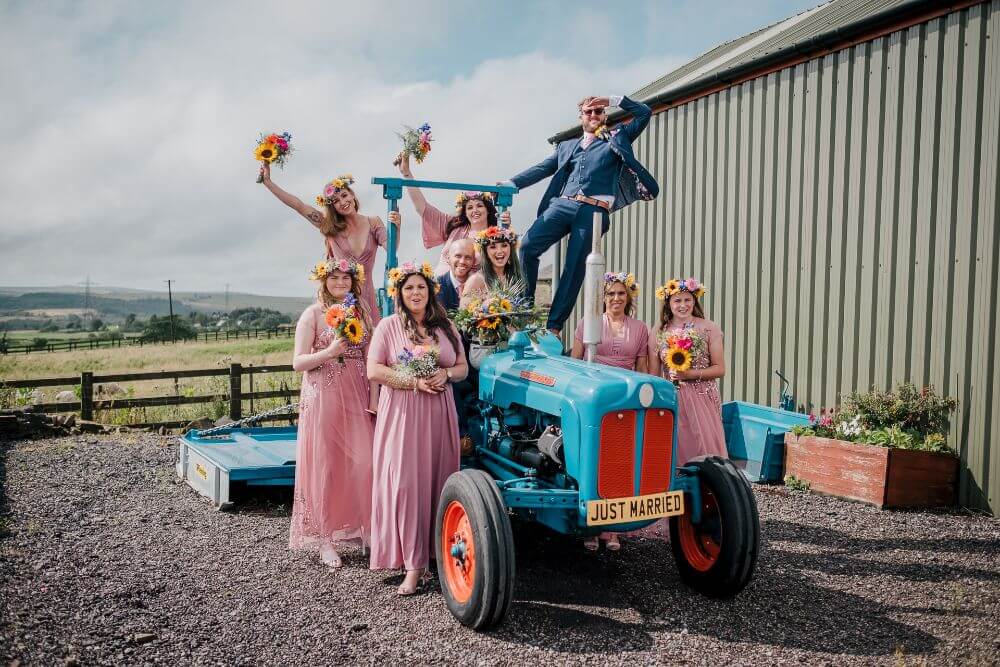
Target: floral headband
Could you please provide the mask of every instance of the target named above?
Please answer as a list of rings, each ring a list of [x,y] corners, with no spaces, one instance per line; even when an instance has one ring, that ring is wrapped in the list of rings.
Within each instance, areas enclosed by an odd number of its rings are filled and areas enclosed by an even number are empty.
[[[409,276],[416,274],[421,274],[430,281],[434,288],[435,295],[440,291],[440,285],[434,273],[433,267],[429,263],[425,262],[418,264],[414,262],[406,262],[397,267],[393,268],[388,271],[388,275],[389,285],[387,289],[388,295],[392,297],[396,296],[398,289]]]
[[[705,294],[707,290],[704,285],[694,278],[689,278],[685,279],[673,279],[669,280],[663,285],[657,289],[655,294],[658,300],[664,300],[683,291],[691,293],[694,297],[699,298]]]
[[[359,284],[364,284],[365,278],[365,271],[363,266],[359,263],[352,260],[341,258],[333,258],[316,264],[310,274],[310,280],[317,281],[324,280],[328,275],[334,271],[339,271],[353,275]]]
[[[633,274],[628,272],[623,271],[615,273],[611,272],[604,273],[605,291],[612,284],[618,282],[623,284],[633,298],[639,295],[640,287]]]
[[[467,202],[474,199],[479,199],[480,201],[493,203],[494,196],[491,192],[469,191],[465,191],[460,193],[456,196],[455,203],[456,207],[459,211],[463,210]]]
[[[518,240],[518,236],[512,229],[503,227],[491,226],[484,230],[479,232],[474,239],[478,252],[495,243],[506,242],[512,246],[516,246]]]
[[[352,174],[346,174],[337,177],[326,184],[323,190],[323,194],[317,196],[315,200],[318,205],[331,205],[333,202],[333,197],[338,190],[342,190],[351,186],[355,182]]]

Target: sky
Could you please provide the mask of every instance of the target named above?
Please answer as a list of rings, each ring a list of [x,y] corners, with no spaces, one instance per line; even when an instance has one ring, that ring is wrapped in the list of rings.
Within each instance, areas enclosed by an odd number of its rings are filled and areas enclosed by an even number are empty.
[[[371,177],[398,175],[392,165],[401,126],[431,123],[436,141],[427,160],[413,169],[421,179],[486,183],[505,179],[549,155],[547,137],[576,123],[575,101],[589,94],[629,94],[717,45],[818,5],[822,0],[634,0],[617,8],[610,2],[494,2],[369,0],[355,3],[175,0],[171,2],[7,0],[0,5],[0,91],[0,127],[8,141],[0,169],[0,286],[76,284],[88,276],[99,285],[161,290],[169,278],[178,291],[233,291],[309,297],[308,268],[324,255],[323,239],[312,226],[255,182],[254,140],[261,131],[291,131],[296,152],[272,180],[309,203],[328,180],[342,173],[354,174],[363,213],[385,215],[385,203]],[[423,249],[416,212],[405,199],[399,259],[433,259],[440,251]],[[522,232],[530,225],[545,183],[519,193],[512,211],[514,228]],[[450,211],[453,193],[426,192],[431,203]]]

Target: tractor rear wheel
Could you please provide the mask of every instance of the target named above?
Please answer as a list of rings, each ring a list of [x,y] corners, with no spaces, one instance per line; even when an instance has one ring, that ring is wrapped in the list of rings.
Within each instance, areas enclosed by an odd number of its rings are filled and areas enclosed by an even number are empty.
[[[502,622],[513,596],[514,572],[515,567],[513,538],[507,511],[495,482],[485,472],[478,470],[465,470],[452,474],[446,482],[439,500],[435,528],[435,544],[441,588],[450,611],[461,624],[476,630],[484,630]]]
[[[725,598],[737,595],[752,578],[759,549],[760,531],[758,511],[752,491],[740,471],[729,461],[716,456],[687,464],[696,468],[701,497],[701,521],[695,525],[692,520],[691,495],[685,496],[685,514],[669,518],[671,547],[682,581],[692,588],[710,597]]]

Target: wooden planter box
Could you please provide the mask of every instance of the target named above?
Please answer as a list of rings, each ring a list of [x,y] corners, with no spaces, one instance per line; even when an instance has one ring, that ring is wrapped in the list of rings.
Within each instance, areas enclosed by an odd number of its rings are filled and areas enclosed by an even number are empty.
[[[809,483],[811,490],[889,508],[951,506],[955,504],[958,458],[952,455],[919,451],[895,449],[813,436],[797,436],[789,432],[785,434],[785,473]]]

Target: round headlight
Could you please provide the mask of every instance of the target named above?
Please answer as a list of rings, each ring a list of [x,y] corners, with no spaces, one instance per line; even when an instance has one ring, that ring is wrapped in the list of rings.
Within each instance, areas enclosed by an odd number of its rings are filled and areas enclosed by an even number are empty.
[[[644,383],[640,388],[639,395],[640,404],[644,407],[648,407],[652,404],[654,397],[654,389],[652,385],[648,383]]]

